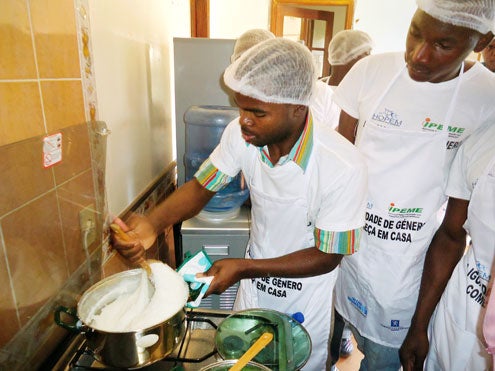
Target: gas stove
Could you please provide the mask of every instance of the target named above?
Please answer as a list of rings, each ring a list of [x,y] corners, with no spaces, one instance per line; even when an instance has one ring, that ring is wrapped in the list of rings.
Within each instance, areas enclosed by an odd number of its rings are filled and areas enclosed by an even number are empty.
[[[215,345],[215,335],[217,327],[221,321],[234,312],[227,310],[195,308],[196,309],[188,309],[186,316],[186,331],[183,339],[177,346],[172,353],[162,360],[156,362],[148,366],[139,368],[139,370],[154,371],[162,370],[181,371],[188,371],[199,370],[203,367],[216,362],[222,359],[217,352]],[[87,347],[84,335],[80,333],[71,343],[53,368],[55,370],[73,371],[98,370],[115,370],[115,368],[111,368],[98,362],[93,356],[91,350]]]

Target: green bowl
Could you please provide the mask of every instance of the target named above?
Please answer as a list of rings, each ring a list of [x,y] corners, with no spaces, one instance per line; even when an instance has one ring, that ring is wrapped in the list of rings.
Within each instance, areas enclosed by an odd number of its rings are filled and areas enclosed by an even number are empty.
[[[214,363],[200,369],[200,371],[228,371],[237,361],[237,359],[230,360],[225,360]],[[261,364],[250,361],[247,365],[242,368],[243,371],[271,371],[269,368]]]
[[[252,360],[268,367],[273,370],[286,370],[290,371],[302,368],[307,361],[311,353],[311,340],[305,328],[298,322],[286,314],[277,311],[264,309],[252,309],[237,312],[224,319],[219,325],[215,337],[215,343],[220,356],[226,360],[239,359],[248,349],[263,333],[268,332],[273,334],[273,340]]]

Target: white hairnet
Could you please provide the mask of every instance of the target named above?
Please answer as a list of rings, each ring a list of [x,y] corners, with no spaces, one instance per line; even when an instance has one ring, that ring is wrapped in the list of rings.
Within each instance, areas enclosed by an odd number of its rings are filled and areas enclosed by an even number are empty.
[[[316,78],[316,70],[313,58],[309,50],[304,45],[288,39],[276,38],[264,41],[254,46],[241,55],[235,62],[228,66],[224,73],[224,80],[227,86],[234,91],[246,96],[268,103],[302,104],[307,106]]]
[[[357,30],[342,30],[335,35],[330,42],[328,48],[328,62],[332,65],[343,65],[366,52],[370,52],[373,44],[371,37],[365,32]]]
[[[495,32],[495,0],[416,0],[419,9],[442,22],[475,30],[482,34],[486,34],[490,31]]]
[[[263,29],[252,29],[245,32],[240,36],[237,39],[234,46],[234,51],[231,57],[231,62],[233,62],[239,58],[246,50],[259,43],[266,40],[275,38],[275,35],[271,32],[267,30]]]

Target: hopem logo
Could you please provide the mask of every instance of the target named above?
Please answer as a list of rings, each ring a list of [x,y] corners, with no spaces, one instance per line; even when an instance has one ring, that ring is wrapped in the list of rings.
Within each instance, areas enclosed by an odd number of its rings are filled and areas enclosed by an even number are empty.
[[[487,266],[481,263],[480,261],[476,260],[476,267],[478,271],[480,278],[483,279],[488,282],[489,281],[490,281],[491,276],[490,267]]]
[[[391,217],[396,218],[420,218],[423,212],[423,208],[415,207],[409,207],[403,208],[399,207],[392,202],[389,207],[388,211],[388,215]]]
[[[367,316],[368,312],[368,308],[360,301],[357,298],[348,296],[347,298],[350,303],[365,317]]]
[[[391,126],[400,127],[403,123],[400,119],[399,121],[398,115],[391,110],[385,108],[384,112],[380,112],[372,114],[372,119],[378,122],[384,123],[388,125],[393,125]]]

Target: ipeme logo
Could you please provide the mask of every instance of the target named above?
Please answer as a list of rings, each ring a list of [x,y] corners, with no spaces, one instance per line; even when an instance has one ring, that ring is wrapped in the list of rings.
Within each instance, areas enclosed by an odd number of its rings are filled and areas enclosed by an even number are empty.
[[[444,124],[437,123],[432,121],[430,117],[426,117],[422,123],[422,127],[423,131],[427,131],[434,132],[443,131],[444,127]],[[466,128],[452,126],[448,125],[447,128],[449,133],[449,137],[452,138],[458,138],[464,133],[465,129]]]
[[[405,207],[407,208],[402,207],[402,208],[397,206],[396,204],[392,202],[389,207],[388,211],[388,215],[391,217],[396,218],[420,218],[423,212],[423,208],[415,207]]]
[[[399,120],[398,115],[391,110],[390,110],[386,108],[384,112],[373,113],[372,118],[375,121],[387,124],[387,126],[390,125],[397,127],[399,127],[403,124],[402,120]]]

